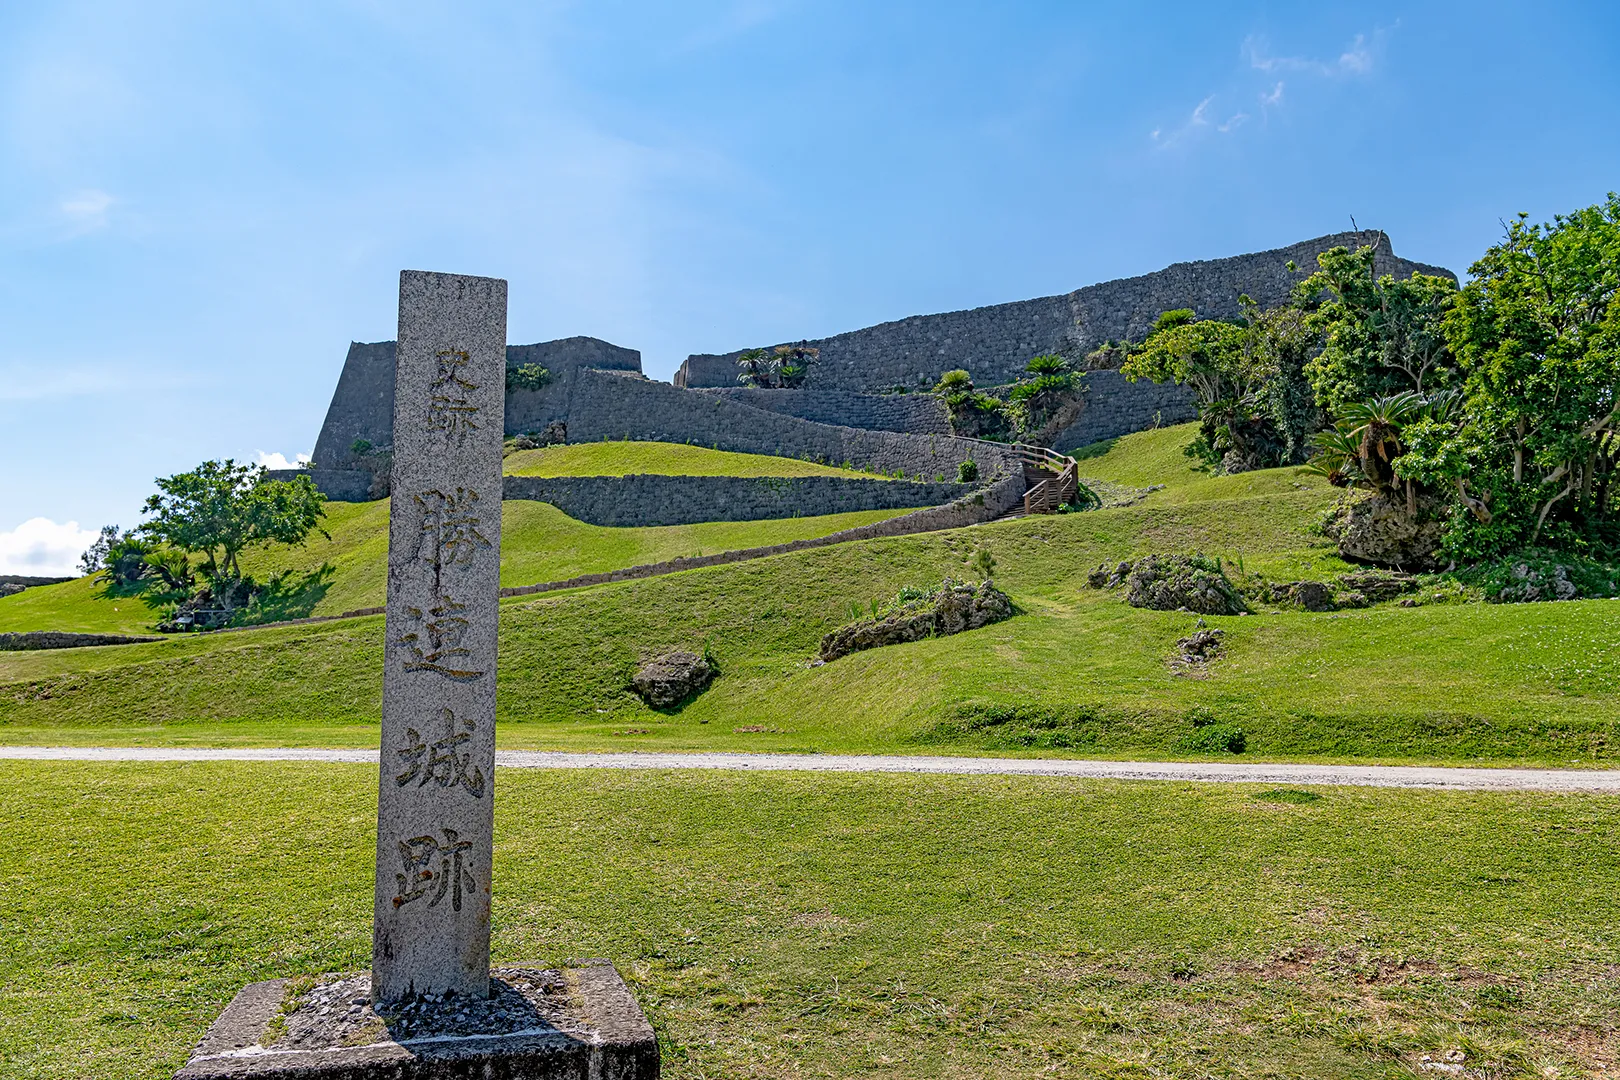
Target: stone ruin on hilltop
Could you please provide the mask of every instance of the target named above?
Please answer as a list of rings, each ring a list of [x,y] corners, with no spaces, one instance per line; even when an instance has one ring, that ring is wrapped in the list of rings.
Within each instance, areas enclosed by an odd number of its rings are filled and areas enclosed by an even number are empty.
[[[538,389],[512,388],[505,395],[505,433],[573,443],[625,439],[688,443],[725,450],[793,457],[913,479],[916,483],[822,477],[751,480],[723,477],[507,477],[504,497],[547,500],[580,520],[607,525],[654,525],[958,504],[971,489],[979,499],[967,516],[982,519],[1009,511],[1023,498],[1019,460],[1005,447],[953,436],[943,400],[926,392],[946,370],[965,368],[981,388],[1014,382],[1032,356],[1055,352],[1076,361],[1104,342],[1141,340],[1162,311],[1189,307],[1203,317],[1235,317],[1243,293],[1267,307],[1281,302],[1328,248],[1373,245],[1378,273],[1455,275],[1443,269],[1398,258],[1382,231],[1337,233],[1279,249],[1215,260],[1179,263],[1154,273],[1091,285],[1066,294],[947,313],[912,317],[805,343],[820,353],[801,386],[790,390],[737,387],[737,352],[689,355],[670,384],[645,378],[639,352],[586,336],[505,348],[508,371],[539,364],[551,375]],[[395,342],[352,343],[314,450],[313,480],[330,498],[352,500],[382,497],[393,435]],[[1180,386],[1127,381],[1115,370],[1088,371],[1079,414],[1048,442],[1061,452],[1148,428],[1189,421],[1197,416],[1191,393]],[[957,484],[958,465],[972,458],[978,484]]]

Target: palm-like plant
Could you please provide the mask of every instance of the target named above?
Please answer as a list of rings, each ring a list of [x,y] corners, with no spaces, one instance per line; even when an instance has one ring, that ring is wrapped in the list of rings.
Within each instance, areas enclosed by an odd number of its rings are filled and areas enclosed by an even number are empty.
[[[1409,514],[1417,513],[1417,490],[1414,482],[1396,476],[1395,463],[1408,449],[1404,436],[1405,429],[1424,420],[1455,424],[1460,418],[1463,400],[1460,391],[1453,390],[1427,397],[1409,391],[1345,405],[1336,425],[1315,435],[1315,453],[1306,467],[1325,476],[1337,486],[1363,486],[1384,494],[1403,488]]]
[[[1334,486],[1353,487],[1364,480],[1360,465],[1360,440],[1338,427],[1330,427],[1317,433],[1313,440],[1315,452],[1307,463],[1306,468],[1326,477]]]
[[[1380,491],[1392,486],[1395,480],[1393,461],[1406,451],[1401,439],[1402,428],[1428,416],[1428,402],[1419,395],[1409,391],[1346,405],[1339,424],[1350,438],[1358,440],[1362,474]]]

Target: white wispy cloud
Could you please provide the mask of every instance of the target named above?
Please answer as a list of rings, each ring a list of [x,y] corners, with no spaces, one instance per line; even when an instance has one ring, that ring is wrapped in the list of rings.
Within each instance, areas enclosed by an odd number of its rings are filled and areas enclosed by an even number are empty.
[[[88,232],[104,228],[108,222],[108,214],[115,201],[107,192],[95,189],[89,189],[74,193],[62,199],[59,205],[60,212],[74,231],[78,233]]]
[[[1181,124],[1168,131],[1162,128],[1157,128],[1150,132],[1150,138],[1157,147],[1164,148],[1174,146],[1204,131],[1213,131],[1220,134],[1229,134],[1244,124],[1251,118],[1248,113],[1241,111],[1229,115],[1227,119],[1219,123],[1213,123],[1209,115],[1218,95],[1210,95],[1199,102]]]
[[[76,575],[79,557],[97,537],[98,531],[81,528],[76,521],[59,523],[44,517],[35,517],[23,522],[12,530],[0,532],[0,573],[33,576],[61,576]]]
[[[311,454],[305,453],[296,453],[291,461],[283,454],[279,452],[268,453],[262,450],[257,450],[257,464],[268,469],[293,469],[312,460]]]
[[[1341,76],[1362,75],[1372,71],[1375,62],[1374,45],[1364,34],[1357,34],[1349,46],[1344,49],[1336,60],[1329,61],[1303,56],[1280,56],[1271,54],[1269,43],[1264,37],[1252,35],[1246,38],[1242,47],[1242,54],[1253,69],[1269,73],[1284,72],[1302,72],[1325,76]]]
[[[1259,94],[1259,100],[1263,108],[1279,107],[1283,99],[1284,87],[1284,82],[1279,80],[1270,92]]]
[[[1155,128],[1150,134],[1150,138],[1160,147],[1167,147],[1177,144],[1196,131],[1209,125],[1207,112],[1214,99],[1213,94],[1198,103],[1184,122],[1167,133],[1161,128]]]

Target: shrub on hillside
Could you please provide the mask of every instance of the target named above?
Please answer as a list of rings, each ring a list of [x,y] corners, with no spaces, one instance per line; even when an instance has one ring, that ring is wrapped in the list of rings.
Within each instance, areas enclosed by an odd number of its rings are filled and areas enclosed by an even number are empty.
[[[505,375],[506,391],[521,390],[537,391],[549,383],[551,374],[547,368],[537,364],[530,363],[507,368]]]
[[[1488,601],[1495,603],[1520,603],[1615,597],[1620,595],[1620,567],[1587,558],[1535,549],[1510,559],[1494,561],[1458,574],[1459,579],[1480,589]]]

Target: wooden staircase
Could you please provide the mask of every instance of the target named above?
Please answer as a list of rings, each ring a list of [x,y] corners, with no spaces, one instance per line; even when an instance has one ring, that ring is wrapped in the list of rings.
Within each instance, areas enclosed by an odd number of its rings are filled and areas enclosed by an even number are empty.
[[[1013,451],[1023,464],[1027,490],[1024,499],[1023,514],[1056,513],[1061,504],[1079,502],[1078,464],[1075,459],[1047,448],[1026,444],[1013,444]]]

